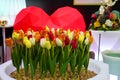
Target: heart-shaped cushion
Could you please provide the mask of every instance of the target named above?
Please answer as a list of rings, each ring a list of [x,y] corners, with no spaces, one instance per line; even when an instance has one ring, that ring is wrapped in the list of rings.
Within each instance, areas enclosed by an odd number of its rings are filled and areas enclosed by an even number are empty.
[[[53,28],[58,29],[56,28],[70,29],[72,30],[77,29],[83,31],[85,31],[86,27],[83,16],[82,15],[77,9],[71,7],[67,7],[69,6],[59,8],[50,16],[41,8],[33,6],[32,6],[25,8],[20,11],[16,17],[15,21],[13,26],[15,30],[17,30],[21,29],[25,32],[28,28],[30,28],[34,30],[39,30],[43,29],[46,25],[50,28]]]

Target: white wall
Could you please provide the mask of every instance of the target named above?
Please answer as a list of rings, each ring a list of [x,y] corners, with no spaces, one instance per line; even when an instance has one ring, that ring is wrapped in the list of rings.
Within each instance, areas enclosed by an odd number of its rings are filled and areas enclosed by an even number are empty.
[[[7,20],[8,24],[7,22],[7,25],[12,26],[13,26],[15,19],[16,15],[24,8],[26,7],[26,3],[25,0],[0,0],[0,20],[4,19],[3,18]],[[6,52],[4,56],[5,56],[5,61],[6,61],[10,59],[10,52],[9,48],[6,48]],[[0,46],[0,56],[2,60],[2,46]],[[0,62],[1,64],[1,60]]]
[[[98,60],[98,51],[99,53],[100,55],[99,56],[99,60],[102,60],[101,52],[105,50],[120,50],[120,31],[105,31],[107,32],[101,31],[92,31],[93,37],[94,37],[94,41],[92,45],[91,46],[91,51],[94,51],[96,56],[95,57],[96,60]],[[100,50],[99,52],[98,50],[99,47],[100,49]],[[100,40],[100,45],[99,43]],[[101,37],[100,35],[101,33]]]
[[[18,14],[20,10],[26,7],[26,3],[25,0],[0,0],[0,19],[4,16],[7,20],[9,25],[13,25],[16,15]]]

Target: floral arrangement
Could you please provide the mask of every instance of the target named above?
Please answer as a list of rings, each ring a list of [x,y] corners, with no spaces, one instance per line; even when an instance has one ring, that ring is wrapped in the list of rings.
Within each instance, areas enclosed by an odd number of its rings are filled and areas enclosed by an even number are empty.
[[[115,0],[113,3],[112,0],[104,0],[101,4],[101,5],[98,11],[92,14],[91,17],[91,21],[89,27],[89,29],[96,30],[102,30],[107,31],[120,30],[120,12],[116,10],[112,10],[112,6],[114,6],[117,0]]]
[[[69,65],[73,76],[72,75],[73,79],[76,71],[80,74],[82,67],[84,66],[87,72],[88,65],[89,61],[89,52],[90,46],[93,41],[93,38],[90,31],[82,32],[83,31],[74,30],[74,31],[59,29],[52,29],[50,30],[47,26],[46,28],[40,31],[34,31],[30,29],[27,30],[27,32],[23,32],[22,30],[14,30],[12,34],[12,38],[7,38],[6,41],[6,45],[11,47],[11,57],[13,64],[16,68],[18,75],[18,76],[17,80],[20,80],[21,78],[21,73],[20,71],[22,63],[23,61],[24,71],[27,79],[29,69],[30,69],[31,75],[31,80],[35,79],[34,78],[37,67],[39,66],[39,74],[41,79],[43,79],[49,72],[50,74],[52,79],[56,80],[56,77],[55,77],[58,67],[60,78],[64,76],[65,77],[67,76],[66,72]],[[78,76],[77,78],[79,79],[79,75]]]

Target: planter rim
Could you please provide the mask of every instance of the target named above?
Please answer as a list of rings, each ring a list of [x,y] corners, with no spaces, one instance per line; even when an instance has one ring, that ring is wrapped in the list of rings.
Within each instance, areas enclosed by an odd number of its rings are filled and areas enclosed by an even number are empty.
[[[103,54],[101,55],[107,58],[116,60],[120,60],[120,57],[114,57],[106,55],[106,54],[111,53],[116,53],[120,54],[120,50],[107,50],[100,52]]]
[[[90,63],[91,62],[95,64],[91,66],[98,66],[100,70],[97,75],[92,78],[88,79],[89,80],[109,80],[109,68],[108,64],[105,63],[101,61],[97,61],[92,59],[90,59]],[[89,69],[89,68],[88,67],[88,69]]]
[[[11,65],[12,63],[12,61],[10,60],[0,65],[0,80],[3,80],[5,78],[11,80],[15,80],[15,79],[8,76],[8,73],[6,76],[6,64],[7,66],[7,67]],[[2,75],[2,76],[1,77],[1,75]]]
[[[88,80],[108,80],[109,77],[109,67],[108,67],[108,64],[98,61],[92,59],[90,59],[89,65],[92,65],[88,67],[89,70],[94,70],[94,68],[97,68],[98,70],[95,71],[94,72],[97,72],[97,75],[92,78],[89,78]],[[9,67],[10,65],[12,65],[12,61],[10,60],[0,65],[0,80],[8,80],[9,79],[9,80],[17,80],[8,76],[9,75],[9,73],[7,74],[7,72],[6,72],[6,66]],[[3,79],[6,78],[6,79]],[[7,74],[7,75],[6,74]],[[1,75],[2,75],[2,76]]]

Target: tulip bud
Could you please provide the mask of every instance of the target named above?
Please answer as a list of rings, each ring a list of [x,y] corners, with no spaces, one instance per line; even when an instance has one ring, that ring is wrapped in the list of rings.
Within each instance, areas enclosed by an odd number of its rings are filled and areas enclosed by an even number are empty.
[[[88,37],[86,37],[85,42],[86,45],[89,44],[89,40]]]
[[[62,41],[58,38],[56,38],[56,42],[57,46],[62,46]]]
[[[45,49],[46,47],[49,51],[51,48],[51,46],[50,41],[46,41],[45,44]]]
[[[46,39],[44,38],[43,37],[40,41],[40,44],[43,49],[45,46]]]
[[[27,39],[25,44],[27,48],[31,48],[32,45],[30,41],[28,40]]]
[[[23,43],[26,44],[26,42],[28,39],[26,35],[24,38],[23,36]]]
[[[17,32],[13,32],[12,35],[13,40],[14,39],[18,39],[19,35]]]
[[[72,44],[72,48],[75,49],[77,48],[77,40],[75,39],[73,39],[71,43]]]
[[[78,41],[82,43],[85,37],[83,32],[80,32]]]
[[[35,38],[31,38],[29,39],[33,46],[34,44],[35,46]]]
[[[67,36],[65,39],[65,45],[68,45],[70,42],[69,38]]]

